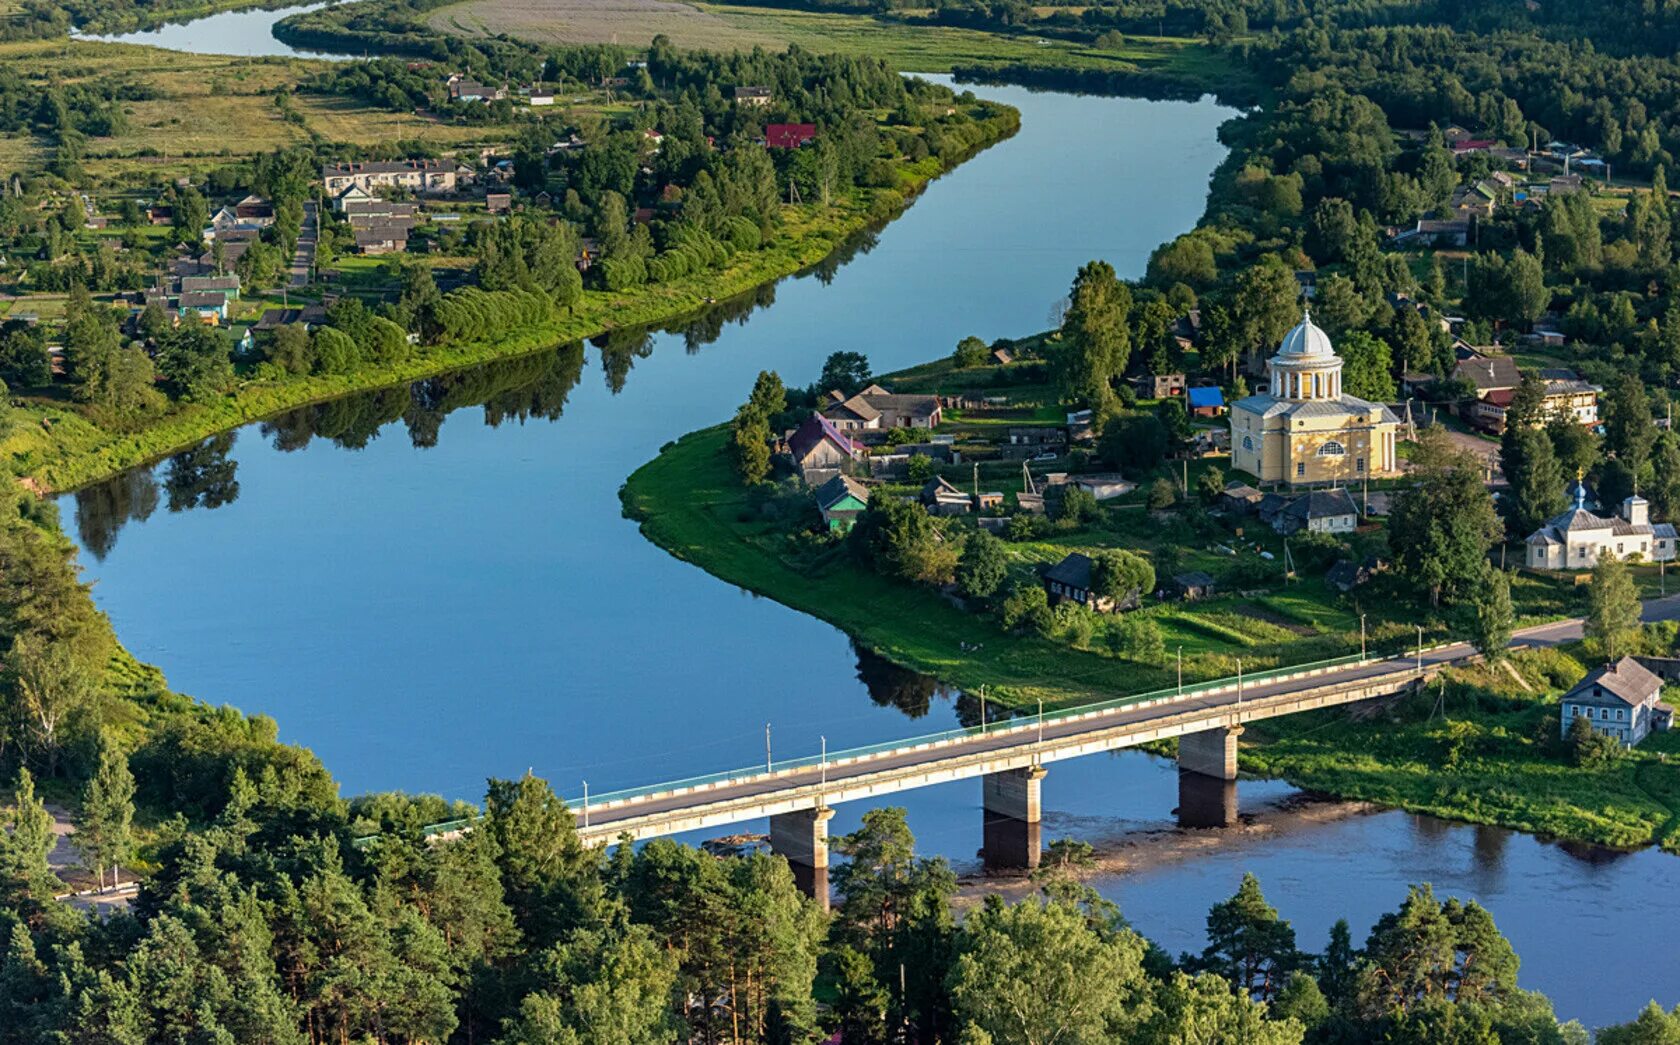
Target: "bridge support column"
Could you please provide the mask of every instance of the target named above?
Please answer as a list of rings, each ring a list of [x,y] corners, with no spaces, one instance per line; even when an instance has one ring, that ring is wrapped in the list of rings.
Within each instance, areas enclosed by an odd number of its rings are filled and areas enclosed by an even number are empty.
[[[1018,871],[1035,869],[1041,860],[1041,789],[1046,770],[1039,765],[1025,768],[989,774],[982,778],[983,830],[983,863],[988,871]]]
[[[800,889],[826,912],[829,907],[829,847],[828,824],[835,812],[827,806],[770,816],[770,844],[772,852],[784,857],[788,862]]]
[[[1198,732],[1185,734],[1179,737],[1178,759],[1180,770],[1228,781],[1236,781],[1238,770],[1238,738],[1243,731],[1242,726],[1220,726]]]

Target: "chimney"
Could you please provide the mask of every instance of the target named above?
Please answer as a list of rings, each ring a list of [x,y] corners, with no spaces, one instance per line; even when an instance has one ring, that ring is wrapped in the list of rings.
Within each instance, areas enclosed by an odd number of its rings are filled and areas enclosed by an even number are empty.
[[[1635,495],[1627,498],[1622,502],[1621,511],[1624,520],[1633,525],[1649,525],[1648,502],[1644,499]]]

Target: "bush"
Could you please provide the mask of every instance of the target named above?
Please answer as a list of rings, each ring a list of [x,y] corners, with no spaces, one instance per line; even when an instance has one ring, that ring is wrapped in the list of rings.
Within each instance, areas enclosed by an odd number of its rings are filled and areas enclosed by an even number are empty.
[[[1151,484],[1147,497],[1147,507],[1152,510],[1162,510],[1170,507],[1177,501],[1177,490],[1175,484],[1164,478],[1158,478]]]
[[[1054,631],[1055,619],[1049,607],[1047,594],[1041,585],[1036,583],[1023,582],[1016,584],[1000,608],[999,613],[1001,626],[1008,631],[1024,630],[1043,636],[1048,636]]]
[[[1594,730],[1585,718],[1577,717],[1572,722],[1567,736],[1573,762],[1582,768],[1599,769],[1611,765],[1621,757],[1624,751],[1623,745],[1612,737]]]

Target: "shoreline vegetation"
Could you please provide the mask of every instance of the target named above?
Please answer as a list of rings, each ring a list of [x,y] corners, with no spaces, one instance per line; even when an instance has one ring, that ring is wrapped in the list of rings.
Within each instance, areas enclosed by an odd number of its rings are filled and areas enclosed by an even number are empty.
[[[289,410],[356,392],[388,387],[623,329],[669,324],[816,266],[850,240],[901,215],[936,178],[1018,131],[1018,112],[1006,108],[1006,114],[987,121],[979,144],[950,164],[930,156],[907,166],[896,189],[854,190],[830,207],[807,206],[764,249],[739,256],[724,267],[676,280],[618,291],[589,291],[563,320],[509,330],[496,339],[425,347],[399,364],[371,364],[346,375],[308,375],[279,380],[254,380],[209,404],[187,404],[135,432],[109,433],[69,406],[29,406],[17,412],[29,434],[0,439],[30,490],[42,495],[68,491],[106,478],[240,426]]]

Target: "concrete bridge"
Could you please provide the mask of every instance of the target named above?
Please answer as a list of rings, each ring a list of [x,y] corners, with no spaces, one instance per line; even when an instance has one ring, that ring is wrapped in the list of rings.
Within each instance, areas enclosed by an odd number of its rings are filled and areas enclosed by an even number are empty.
[[[768,817],[771,849],[789,860],[802,887],[819,900],[827,897],[828,827],[834,805],[967,778],[981,778],[985,863],[994,868],[1036,867],[1040,852],[1041,788],[1051,762],[1173,738],[1179,741],[1181,820],[1198,827],[1234,823],[1239,737],[1246,722],[1390,696],[1420,684],[1444,668],[1476,656],[1468,644],[1455,644],[1384,659],[1348,658],[1246,678],[1237,678],[995,723],[906,742],[898,746],[781,763],[759,769],[571,802],[582,839],[591,844],[644,839]]]
[[[1453,643],[1382,658],[1349,657],[1242,678],[1225,679],[993,723],[878,747],[772,764],[761,770],[745,770],[570,801],[582,840],[591,844],[650,838],[768,817],[772,850],[788,859],[805,891],[827,903],[828,824],[836,804],[967,778],[981,778],[985,863],[994,868],[1037,866],[1040,853],[1041,789],[1050,762],[1172,738],[1179,740],[1180,822],[1190,826],[1224,826],[1235,821],[1239,738],[1247,722],[1394,695],[1421,684],[1448,667],[1477,658],[1469,643]],[[1512,647],[1552,645],[1581,638],[1582,621],[1573,619],[1518,630]],[[1680,595],[1646,603],[1645,620],[1680,619]],[[427,828],[428,836],[441,840],[471,828],[469,820]]]

